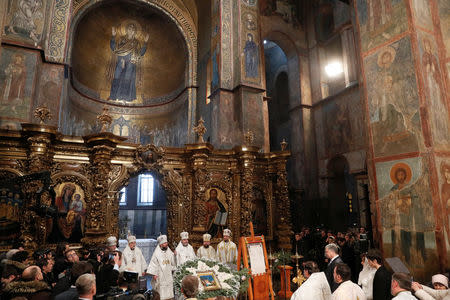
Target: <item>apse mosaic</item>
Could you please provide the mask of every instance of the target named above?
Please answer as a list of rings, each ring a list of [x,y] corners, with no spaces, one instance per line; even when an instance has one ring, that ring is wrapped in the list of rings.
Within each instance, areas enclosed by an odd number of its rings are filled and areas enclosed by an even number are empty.
[[[185,87],[185,83],[187,60],[187,50],[185,41],[174,22],[170,21],[160,12],[147,6],[130,6],[122,2],[107,3],[89,12],[80,20],[74,37],[72,57],[74,86],[77,91],[89,97],[116,104],[141,104],[146,105],[153,104],[155,98],[160,102],[169,101],[176,97]]]

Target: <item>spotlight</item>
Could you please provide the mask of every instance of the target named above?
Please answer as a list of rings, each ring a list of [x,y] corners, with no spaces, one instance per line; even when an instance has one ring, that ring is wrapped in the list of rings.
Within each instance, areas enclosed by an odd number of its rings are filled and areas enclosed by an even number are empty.
[[[267,44],[267,40],[264,40],[263,43],[264,45]]]
[[[343,67],[341,63],[339,62],[331,62],[333,63],[329,63],[326,67],[325,65],[325,70],[326,74],[330,77],[335,77],[342,73],[343,73]]]

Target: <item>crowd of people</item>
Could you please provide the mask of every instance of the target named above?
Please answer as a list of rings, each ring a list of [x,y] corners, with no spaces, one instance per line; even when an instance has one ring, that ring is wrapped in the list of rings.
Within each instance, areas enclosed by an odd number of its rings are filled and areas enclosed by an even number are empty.
[[[31,299],[35,300],[46,299],[117,299],[177,299],[194,298],[198,291],[199,280],[194,276],[186,276],[181,283],[181,295],[174,291],[173,273],[177,266],[197,257],[218,261],[236,269],[237,255],[237,246],[231,239],[231,231],[227,228],[223,232],[223,240],[218,244],[216,250],[211,244],[211,234],[203,234],[203,244],[196,252],[189,242],[189,234],[185,232],[180,233],[180,240],[173,252],[169,247],[166,235],[160,235],[157,240],[158,244],[148,264],[140,249],[136,245],[136,238],[130,234],[128,244],[122,253],[117,247],[117,239],[112,236],[108,238],[106,244],[92,249],[71,249],[67,243],[58,244],[55,251],[48,249],[35,251],[32,256],[20,244],[14,245],[12,249],[2,255],[0,264],[1,278],[0,299],[12,299],[16,300]],[[391,274],[384,265],[384,260],[380,251],[371,247],[366,231],[339,233],[335,236],[332,232],[321,230],[311,233],[307,227],[301,232],[297,233],[293,242],[293,252],[306,256],[301,268],[306,280],[295,292],[290,300],[383,300],[387,299],[404,300],[412,299],[429,300],[437,299],[450,300],[450,294],[448,278],[441,274],[433,275],[431,287],[413,281],[411,275],[404,273]],[[147,278],[151,278],[151,294],[147,289]]]
[[[441,274],[434,275],[430,287],[413,281],[412,276],[406,273],[396,272],[392,274],[384,264],[385,260],[379,250],[371,247],[370,239],[364,228],[342,232],[335,233],[322,229],[318,229],[312,234],[309,228],[305,227],[302,231],[295,234],[292,250],[293,254],[299,254],[304,256],[302,267],[303,276],[307,279],[292,295],[291,300],[387,300],[391,299],[400,300],[411,300],[415,299],[426,300],[450,300],[450,294],[448,277]]]
[[[108,237],[105,245],[92,249],[71,249],[67,243],[58,244],[55,251],[48,249],[35,251],[32,256],[20,244],[14,245],[12,249],[2,255],[0,266],[1,278],[0,299],[12,299],[16,300],[31,299],[35,300],[48,299],[62,300],[81,299],[133,299],[175,299],[193,298],[197,292],[198,286],[198,278],[191,276],[182,281],[182,295],[174,292],[173,272],[177,266],[197,257],[216,260],[235,268],[237,259],[237,246],[231,239],[231,232],[228,228],[223,233],[223,239],[218,245],[216,251],[211,244],[211,234],[203,234],[203,245],[195,252],[193,248],[189,243],[189,235],[186,231],[180,234],[180,242],[173,252],[169,247],[166,235],[160,235],[157,240],[158,244],[152,256],[148,265],[140,249],[136,245],[136,236],[128,236],[128,244],[122,253],[117,247],[117,240],[114,236]],[[152,292],[147,291],[147,280],[151,277]]]

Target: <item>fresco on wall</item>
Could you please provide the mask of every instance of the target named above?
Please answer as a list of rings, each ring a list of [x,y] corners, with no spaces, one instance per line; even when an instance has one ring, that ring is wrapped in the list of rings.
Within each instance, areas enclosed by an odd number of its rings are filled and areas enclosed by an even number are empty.
[[[381,44],[401,33],[407,30],[408,24],[406,17],[406,10],[404,1],[400,0],[357,0],[357,10],[360,29],[361,45],[361,50],[364,52]]]
[[[431,37],[420,34],[419,36],[421,57],[423,74],[426,96],[429,120],[431,127],[431,135],[433,139],[433,146],[438,149],[448,150],[450,142],[450,130],[448,110],[446,103],[443,84],[445,79],[441,71],[436,52],[436,47]]]
[[[427,0],[413,0],[412,3],[413,13],[415,18],[416,24],[417,25],[423,28],[430,29],[428,30],[433,30],[433,25],[429,3]]]
[[[444,217],[445,233],[447,237],[447,240],[450,240],[450,159],[438,158],[437,157],[436,161],[438,173],[438,179],[440,195],[441,204],[443,209],[442,213]]]
[[[39,81],[38,91],[37,95],[38,95],[36,103],[33,105],[36,107],[43,105],[50,109],[52,117],[53,118],[46,123],[53,125],[57,125],[58,123],[60,102],[61,96],[63,77],[63,69],[59,66],[48,64],[43,64],[40,70],[41,71]]]
[[[7,9],[7,16],[4,24],[3,33],[8,38],[28,43],[32,43],[36,46],[41,42],[43,35],[45,24],[45,15],[47,0],[8,0]]]
[[[335,155],[359,150],[364,148],[366,144],[365,139],[365,129],[363,117],[363,106],[361,102],[360,94],[356,88],[335,97],[335,101],[330,101],[324,104],[319,112],[321,117],[316,114],[315,118],[322,121],[324,133],[318,132],[318,126],[316,123],[316,136],[319,136],[320,143],[317,144],[319,158],[328,158]]]
[[[420,118],[418,110],[419,104],[414,67],[411,52],[410,40],[408,37],[383,48],[364,59],[367,86],[370,121],[372,127],[374,151],[375,156],[385,156],[409,152],[419,151],[419,141],[421,137],[421,131]]]
[[[0,118],[3,118],[22,121],[29,121],[31,100],[33,92],[35,73],[37,61],[37,53],[29,51],[19,50],[13,50],[9,48],[3,48],[1,53],[0,64]]]
[[[450,1],[444,0],[438,0],[438,9],[440,20],[440,25],[442,36],[444,41],[444,45],[446,49],[446,56],[450,58]]]
[[[381,225],[383,232],[383,240],[386,256],[399,257],[408,265],[412,268],[422,268],[425,261],[430,262],[436,259],[434,251],[429,251],[436,248],[434,238],[434,215],[430,190],[428,171],[420,157],[415,157],[396,161],[382,162],[376,163],[376,171],[377,177],[379,205],[381,218]]]

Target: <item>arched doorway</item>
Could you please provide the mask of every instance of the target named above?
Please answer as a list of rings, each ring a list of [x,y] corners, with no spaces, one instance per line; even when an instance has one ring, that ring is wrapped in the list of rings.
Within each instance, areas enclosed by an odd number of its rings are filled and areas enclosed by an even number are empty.
[[[322,222],[326,226],[335,230],[345,230],[350,227],[356,227],[359,223],[359,205],[357,197],[356,184],[354,176],[349,173],[349,165],[347,159],[343,156],[339,155],[332,158],[329,162],[327,167],[328,173],[328,198],[321,208],[322,212]]]
[[[135,235],[137,239],[145,239],[150,238],[155,239],[161,234],[167,234],[167,199],[166,194],[158,177],[154,172],[143,172],[130,178],[128,185],[121,188],[119,194],[119,239],[126,239],[128,233]]]
[[[266,40],[264,43],[265,67],[267,95],[269,98],[268,108],[269,112],[269,124],[270,146],[270,151],[279,150],[282,139],[290,140],[290,134],[291,130],[289,112],[289,103],[290,97],[289,84],[289,80],[287,68],[287,57],[283,50],[274,42]]]

